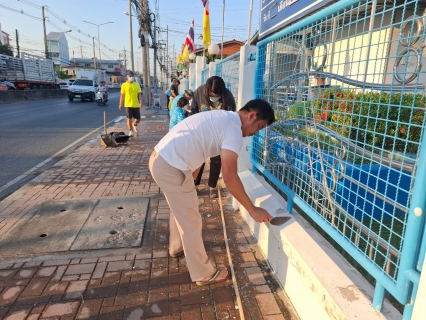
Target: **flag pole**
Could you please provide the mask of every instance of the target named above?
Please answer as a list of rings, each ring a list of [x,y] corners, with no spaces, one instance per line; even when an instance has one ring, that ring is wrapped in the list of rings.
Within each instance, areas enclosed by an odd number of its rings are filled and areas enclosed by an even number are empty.
[[[225,0],[223,0],[223,4],[222,17],[222,37],[221,54],[221,60],[223,60],[223,47],[224,39],[223,41],[224,35],[224,27],[225,11]]]
[[[253,4],[253,0],[251,0],[250,5],[249,16],[248,33],[247,43],[248,45],[250,44],[251,34],[252,20]]]

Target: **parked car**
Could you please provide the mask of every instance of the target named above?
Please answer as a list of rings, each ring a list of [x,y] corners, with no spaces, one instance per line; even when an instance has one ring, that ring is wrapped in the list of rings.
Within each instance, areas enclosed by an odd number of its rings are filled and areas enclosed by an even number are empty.
[[[5,85],[7,88],[7,90],[16,90],[16,88],[14,84],[8,81],[4,78],[0,78],[0,84]]]
[[[76,79],[68,79],[69,85],[72,85],[73,83]]]
[[[70,85],[69,82],[59,82],[60,89],[68,89],[69,85]]]

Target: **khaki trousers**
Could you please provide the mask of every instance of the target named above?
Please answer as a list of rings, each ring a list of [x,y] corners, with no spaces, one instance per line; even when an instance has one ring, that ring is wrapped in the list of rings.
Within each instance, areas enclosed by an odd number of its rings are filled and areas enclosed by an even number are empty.
[[[209,261],[202,238],[202,219],[198,209],[199,203],[191,171],[182,171],[169,165],[155,150],[150,157],[149,166],[150,171],[154,179],[165,195],[167,201],[170,208],[170,222],[169,253],[174,254],[184,250],[187,265],[192,281],[197,281],[210,276],[214,273],[215,269]]]

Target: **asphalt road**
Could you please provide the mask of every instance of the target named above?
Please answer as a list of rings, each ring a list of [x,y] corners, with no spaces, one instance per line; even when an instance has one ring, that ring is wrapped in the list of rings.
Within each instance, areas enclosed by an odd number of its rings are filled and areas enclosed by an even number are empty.
[[[7,184],[54,155],[77,140],[103,125],[103,112],[106,111],[108,123],[118,117],[125,116],[125,110],[118,110],[119,92],[109,94],[109,100],[106,106],[99,106],[94,102],[75,100],[71,102],[65,97],[58,99],[0,105],[0,201],[55,163],[90,139],[100,136],[100,131],[92,134],[33,172],[11,186],[6,188]],[[123,127],[123,132],[127,128]]]

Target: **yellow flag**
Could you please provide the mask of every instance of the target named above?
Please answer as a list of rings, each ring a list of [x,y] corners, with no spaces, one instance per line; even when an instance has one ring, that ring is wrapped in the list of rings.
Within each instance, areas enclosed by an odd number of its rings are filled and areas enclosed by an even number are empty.
[[[190,50],[189,52],[188,45],[186,45],[185,44],[184,49],[181,55],[184,61],[185,60],[189,60]]]
[[[209,5],[209,0],[202,0],[204,7],[203,26],[203,33],[202,31],[203,43],[204,47],[206,50],[211,43],[211,37],[210,24]]]

